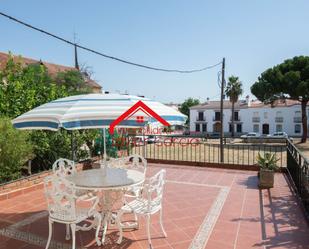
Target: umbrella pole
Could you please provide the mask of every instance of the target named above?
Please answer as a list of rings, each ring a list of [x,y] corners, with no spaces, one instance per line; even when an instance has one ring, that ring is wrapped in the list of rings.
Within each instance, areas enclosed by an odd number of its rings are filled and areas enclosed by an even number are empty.
[[[71,151],[72,155],[71,153],[72,161],[75,161],[75,152],[74,139],[74,135],[72,130],[70,131],[71,135]]]
[[[106,161],[107,154],[106,153],[106,128],[104,128],[103,131],[103,140],[104,146],[103,144],[104,152],[104,159],[102,160]]]
[[[145,129],[144,131],[145,125],[142,129],[143,144],[143,157],[146,158],[146,144],[147,146],[145,139]]]

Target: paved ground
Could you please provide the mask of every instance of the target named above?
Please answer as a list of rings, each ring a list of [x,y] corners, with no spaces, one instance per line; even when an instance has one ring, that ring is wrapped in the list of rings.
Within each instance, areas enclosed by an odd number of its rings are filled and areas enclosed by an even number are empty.
[[[309,248],[309,228],[283,174],[276,174],[275,189],[258,191],[256,172],[251,172],[228,170],[221,170],[191,167],[181,167],[169,165],[157,165],[151,164],[147,174],[152,175],[161,168],[167,168],[167,181],[164,199],[164,222],[168,237],[163,239],[158,223],[158,216],[153,217],[151,228],[154,248],[163,249],[204,249],[214,249],[283,248]],[[32,249],[45,248],[48,231],[46,207],[43,190],[37,190],[14,198],[0,202],[0,248],[19,249]],[[103,248],[122,248],[143,249],[148,248],[145,226],[145,221],[141,219],[139,229],[125,232],[123,242],[120,246],[115,243],[118,237],[118,232],[111,228],[107,237],[107,244]],[[53,242],[49,248],[70,248],[70,241],[66,242],[64,238],[65,229],[64,225],[55,225]],[[94,232],[77,232],[77,243],[80,248],[100,248],[94,245]]]

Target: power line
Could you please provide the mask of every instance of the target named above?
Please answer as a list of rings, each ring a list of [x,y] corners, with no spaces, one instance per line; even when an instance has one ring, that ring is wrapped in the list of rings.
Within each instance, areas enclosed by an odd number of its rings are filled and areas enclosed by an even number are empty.
[[[220,61],[219,63],[209,66],[198,69],[188,70],[167,69],[163,68],[149,66],[129,61],[116,57],[105,54],[90,48],[77,44],[52,33],[36,27],[18,19],[2,12],[0,12],[0,16],[1,15],[11,20],[29,28],[37,31],[49,36],[66,43],[70,45],[75,46],[79,48],[87,51],[104,57],[110,59],[127,64],[147,69],[166,72],[187,73],[192,73],[204,71],[215,67],[223,63]]]

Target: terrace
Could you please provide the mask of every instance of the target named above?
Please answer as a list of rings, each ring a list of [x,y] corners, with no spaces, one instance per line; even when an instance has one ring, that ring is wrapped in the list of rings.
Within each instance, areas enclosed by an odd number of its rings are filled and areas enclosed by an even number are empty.
[[[180,166],[174,159],[173,164],[149,163],[147,175],[152,175],[163,168],[167,170],[167,180],[164,198],[163,209],[164,223],[168,238],[164,238],[160,231],[158,214],[152,217],[151,230],[153,247],[163,249],[179,248],[201,249],[232,248],[236,249],[261,248],[308,248],[309,242],[309,228],[305,218],[303,207],[295,191],[294,185],[286,173],[275,173],[275,188],[260,190],[257,185],[258,183],[257,172],[252,170],[243,170],[197,167],[187,160],[181,161],[190,164]],[[0,248],[28,249],[45,248],[48,235],[48,215],[42,182],[28,188],[7,194],[0,202]],[[99,247],[95,244],[93,232],[77,232],[77,248],[148,248],[147,238],[144,219],[141,218],[139,229],[125,230],[122,245],[115,244],[118,237],[118,230],[112,227],[108,230],[107,241],[104,246]],[[65,225],[55,224],[53,239],[50,248],[71,248],[71,241],[65,241]],[[289,145],[289,155],[284,159],[284,163],[289,162],[299,154]],[[291,171],[295,173],[297,164],[293,163]],[[244,151],[244,155],[251,155],[251,152]],[[125,219],[132,219],[128,214]],[[286,155],[282,150],[278,153]],[[192,152],[187,154],[192,156]]]

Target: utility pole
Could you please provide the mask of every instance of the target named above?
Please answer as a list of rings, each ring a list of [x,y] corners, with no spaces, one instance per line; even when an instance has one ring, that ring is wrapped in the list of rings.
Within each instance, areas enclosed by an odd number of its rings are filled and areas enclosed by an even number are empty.
[[[78,62],[78,58],[77,49],[76,42],[74,45],[74,53],[75,67],[77,70],[80,70]]]
[[[224,57],[222,63],[221,80],[221,91],[220,108],[220,162],[223,163],[224,163],[224,156],[223,139],[224,134],[223,125],[223,100],[224,96],[225,82],[225,59]]]

